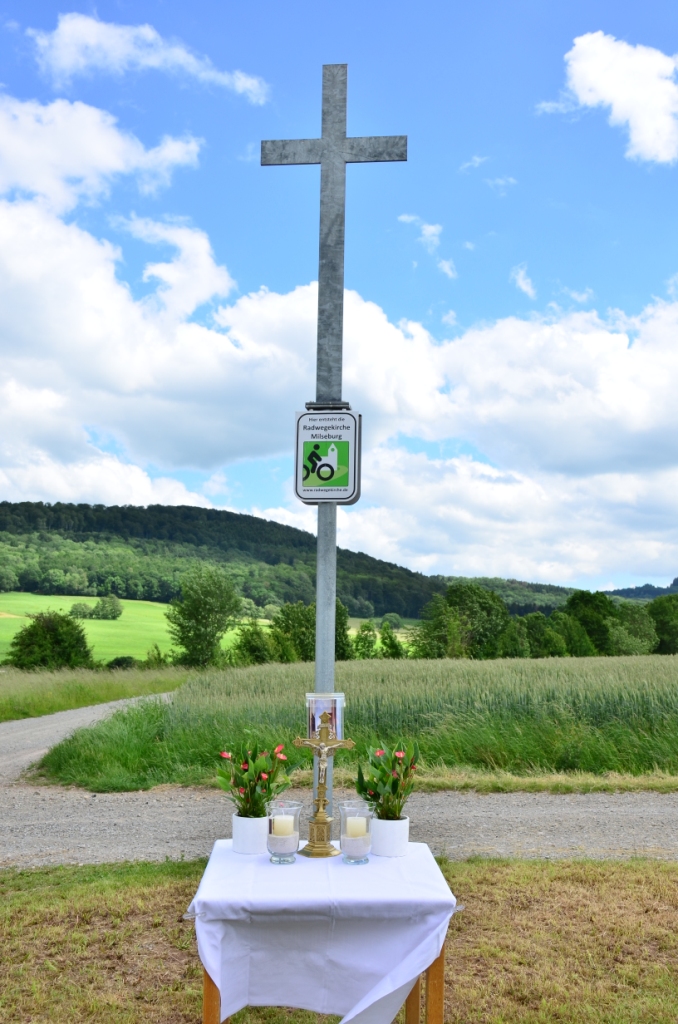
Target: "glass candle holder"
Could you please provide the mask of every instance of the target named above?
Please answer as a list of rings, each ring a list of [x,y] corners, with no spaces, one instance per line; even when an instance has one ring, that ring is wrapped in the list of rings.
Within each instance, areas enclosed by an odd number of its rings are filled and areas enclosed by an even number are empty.
[[[267,841],[267,846],[271,863],[276,864],[294,864],[299,843],[299,819],[302,806],[301,802],[285,800],[276,800],[271,803],[269,810],[269,831]]]
[[[344,862],[348,864],[366,864],[371,847],[371,823],[372,813],[367,804],[361,801],[350,801],[339,804],[341,820],[340,837],[340,845]]]

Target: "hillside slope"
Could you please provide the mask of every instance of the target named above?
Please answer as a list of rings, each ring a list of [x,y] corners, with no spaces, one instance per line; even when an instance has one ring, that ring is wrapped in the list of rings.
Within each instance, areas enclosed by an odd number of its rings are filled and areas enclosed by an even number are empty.
[[[316,539],[308,532],[249,515],[189,506],[154,506],[144,507],[30,502],[14,503],[0,501],[0,591],[21,590],[36,593],[97,595],[112,592],[123,598],[168,601],[180,593],[180,577],[193,560],[205,559],[221,563],[244,595],[259,606],[301,600],[307,603],[314,600]],[[427,576],[365,554],[338,549],[338,594],[353,616],[367,617],[394,611],[407,618],[416,618],[434,593],[443,593],[448,583],[464,577]],[[514,615],[539,610],[546,614],[565,603],[573,588],[480,576],[475,582],[499,594]]]

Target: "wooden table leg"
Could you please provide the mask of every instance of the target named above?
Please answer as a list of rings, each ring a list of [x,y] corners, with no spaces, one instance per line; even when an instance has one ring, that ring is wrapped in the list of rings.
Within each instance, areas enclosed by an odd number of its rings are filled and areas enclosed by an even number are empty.
[[[221,1024],[220,1019],[221,1002],[220,995],[220,991],[205,969],[203,972],[203,1024]],[[224,1024],[229,1024],[230,1018],[228,1018]]]
[[[444,1001],[445,979],[445,948],[444,943],[441,952],[437,958],[429,967],[426,972],[426,1024],[444,1024]]]
[[[405,1024],[420,1024],[421,1016],[421,974],[417,979],[411,991],[406,1000],[405,1007]]]

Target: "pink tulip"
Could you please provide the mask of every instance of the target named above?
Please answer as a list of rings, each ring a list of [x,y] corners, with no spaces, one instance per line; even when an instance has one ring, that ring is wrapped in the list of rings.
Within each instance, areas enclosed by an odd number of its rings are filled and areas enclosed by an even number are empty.
[[[239,792],[242,796],[245,792],[245,789],[242,787],[239,788]]]
[[[396,757],[400,759],[404,757],[406,752],[402,751],[395,751],[394,753]]]
[[[268,778],[268,774],[264,772],[261,773],[261,777],[263,780],[267,780]]]
[[[384,755],[385,753],[386,752],[382,749],[379,749],[375,751],[375,756],[380,757]]]
[[[394,778],[398,778],[398,774],[396,770],[393,770],[391,773]]]
[[[243,762],[240,767],[241,767],[242,770],[247,771],[248,769],[248,764],[247,762]]]
[[[280,760],[287,760],[287,756],[281,753],[279,753],[275,756]]]
[[[227,759],[231,759],[232,755],[230,752],[223,751],[219,753],[221,757]]]
[[[280,744],[275,748],[274,752],[275,754],[279,754],[284,748],[284,744]]]

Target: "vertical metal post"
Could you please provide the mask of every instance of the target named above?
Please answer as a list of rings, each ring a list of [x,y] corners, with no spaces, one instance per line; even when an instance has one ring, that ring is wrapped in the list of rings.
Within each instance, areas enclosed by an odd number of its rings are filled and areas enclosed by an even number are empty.
[[[318,504],[317,567],[316,600],[316,637],[315,692],[325,693],[334,692],[335,663],[336,591],[336,527],[337,505],[333,502]],[[327,811],[331,817],[333,812],[333,768],[332,759],[329,759],[327,770],[327,791],[329,799]],[[314,799],[317,798],[317,758],[314,758]]]

